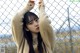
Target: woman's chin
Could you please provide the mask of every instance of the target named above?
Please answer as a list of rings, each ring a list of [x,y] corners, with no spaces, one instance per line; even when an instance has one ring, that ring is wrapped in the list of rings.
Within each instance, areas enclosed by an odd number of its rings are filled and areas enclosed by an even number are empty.
[[[40,30],[37,30],[36,33],[40,32]]]

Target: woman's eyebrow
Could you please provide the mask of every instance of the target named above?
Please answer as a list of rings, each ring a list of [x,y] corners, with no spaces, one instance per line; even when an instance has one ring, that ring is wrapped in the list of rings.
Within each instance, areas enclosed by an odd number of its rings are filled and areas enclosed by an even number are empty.
[[[35,18],[31,20],[29,20],[29,23],[35,20],[38,20],[40,18]]]
[[[29,20],[29,23],[33,21],[34,20]]]

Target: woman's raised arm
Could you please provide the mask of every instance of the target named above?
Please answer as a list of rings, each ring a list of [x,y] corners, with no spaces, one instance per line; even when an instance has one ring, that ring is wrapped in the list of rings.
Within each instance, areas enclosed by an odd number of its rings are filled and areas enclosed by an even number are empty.
[[[41,35],[44,43],[45,44],[47,53],[53,53],[54,43],[55,42],[54,39],[55,41],[54,34],[53,30],[50,24],[50,19],[49,21],[48,17],[45,12],[45,6],[43,0],[39,0],[39,23]]]
[[[25,8],[23,8],[23,10],[19,12],[13,17],[12,22],[12,34],[13,38],[16,43],[16,44],[19,48],[19,44],[20,46],[22,39],[23,41],[23,26],[22,19],[25,12],[26,14],[26,12],[31,10],[32,8],[33,10],[34,4],[35,4],[33,0],[29,0]]]

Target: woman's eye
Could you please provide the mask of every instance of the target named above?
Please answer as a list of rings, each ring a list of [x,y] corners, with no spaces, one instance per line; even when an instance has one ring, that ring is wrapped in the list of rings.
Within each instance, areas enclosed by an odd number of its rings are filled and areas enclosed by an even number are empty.
[[[34,20],[37,22],[38,22],[38,19]]]
[[[30,23],[29,21],[29,24],[33,24],[32,20]]]
[[[37,19],[34,21],[39,21]]]

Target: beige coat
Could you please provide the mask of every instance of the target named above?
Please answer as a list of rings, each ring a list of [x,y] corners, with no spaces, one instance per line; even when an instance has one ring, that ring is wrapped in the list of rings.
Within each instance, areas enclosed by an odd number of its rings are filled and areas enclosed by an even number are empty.
[[[27,41],[23,36],[22,25],[23,25],[22,20],[24,13],[31,10],[34,6],[32,3],[28,2],[27,6],[20,12],[15,15],[15,16],[12,20],[12,32],[13,38],[17,46],[17,49],[18,53],[23,53],[21,52],[25,53],[29,53],[29,47]],[[41,3],[41,6],[39,8],[39,16],[40,20],[39,18],[40,23],[39,21],[40,32],[44,43],[46,47],[46,51],[48,51],[43,53],[53,53],[54,39],[53,31],[50,25],[50,21],[48,19],[48,15],[47,17],[45,12],[44,8],[45,10],[44,3]],[[37,52],[36,51],[36,53],[37,53]]]

